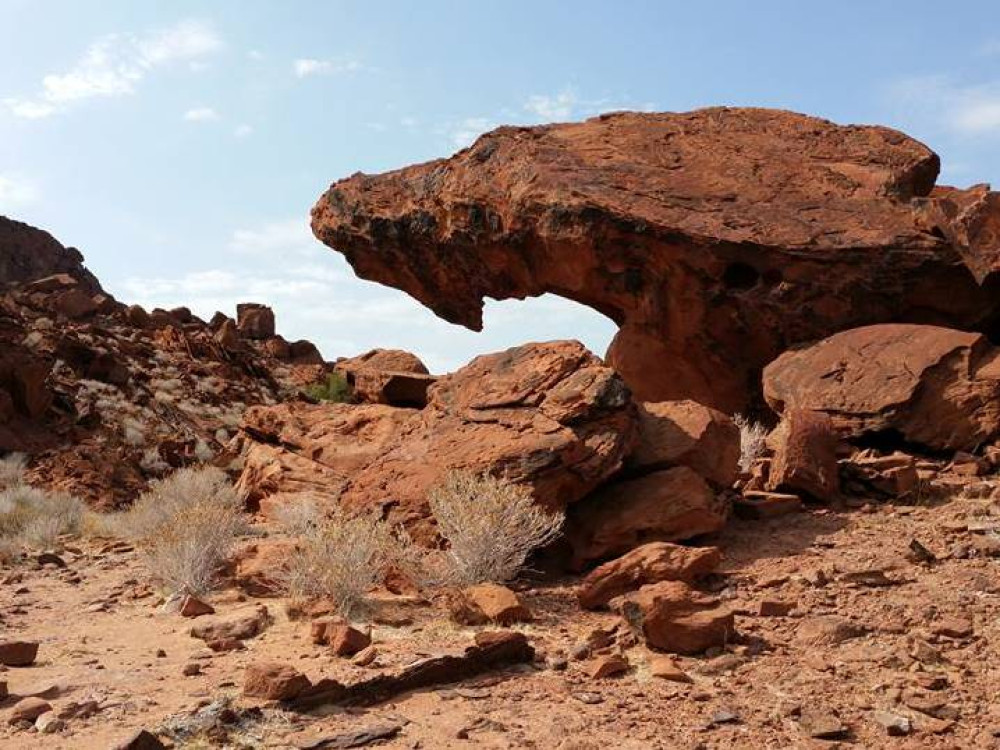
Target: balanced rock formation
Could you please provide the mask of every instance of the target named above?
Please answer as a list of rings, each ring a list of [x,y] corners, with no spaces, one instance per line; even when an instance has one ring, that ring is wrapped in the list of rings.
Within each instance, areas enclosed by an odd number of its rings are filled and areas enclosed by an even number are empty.
[[[452,157],[375,176],[357,174],[333,184],[312,210],[312,227],[317,238],[344,255],[359,276],[404,290],[448,321],[481,330],[484,298],[509,299],[553,293],[575,300],[608,316],[621,327],[606,357],[642,402],[689,398],[729,413],[743,409],[758,392],[760,369],[793,344],[822,338],[842,329],[880,322],[922,322],[983,331],[994,324],[1000,304],[997,232],[1000,200],[985,188],[934,190],[940,159],[924,145],[890,128],[840,125],[795,113],[762,109],[710,108],[687,113],[614,113],[580,123],[496,129]]]
[[[311,492],[337,498],[347,507],[383,509],[421,535],[429,518],[426,493],[451,470],[489,471],[530,486],[538,503],[557,509],[580,500],[619,470],[634,441],[636,420],[630,395],[620,377],[576,341],[562,341],[522,346],[476,358],[460,370],[441,378],[428,391],[428,406],[420,411],[380,405],[314,405],[286,403],[275,407],[250,409],[241,428],[246,464],[239,486],[244,497],[256,503],[273,494]]]
[[[769,405],[779,413],[792,409],[825,412],[843,437],[856,438],[866,434],[890,433],[906,441],[939,450],[970,450],[1000,435],[1000,350],[979,334],[931,326],[896,324],[883,324],[847,330],[812,345],[788,351],[770,364],[764,371],[764,394]]]

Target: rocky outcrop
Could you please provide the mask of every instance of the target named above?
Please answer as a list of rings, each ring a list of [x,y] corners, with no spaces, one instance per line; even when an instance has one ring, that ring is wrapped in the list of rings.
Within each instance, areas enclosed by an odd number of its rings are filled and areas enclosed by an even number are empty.
[[[313,492],[339,498],[346,507],[381,508],[421,535],[430,533],[427,491],[451,470],[497,473],[530,487],[536,500],[547,507],[562,508],[581,499],[619,470],[634,441],[635,415],[629,392],[619,377],[576,341],[526,345],[477,358],[456,372],[438,380],[429,390],[427,407],[421,411],[378,405],[318,405],[292,404],[250,410],[243,422],[245,469],[239,484],[244,497],[256,501],[275,493]]]
[[[826,413],[842,436],[852,438],[887,432],[906,441],[939,450],[972,450],[1000,434],[1000,351],[981,335],[932,326],[888,324],[863,327],[841,332],[815,344],[789,351],[767,366],[764,372],[764,394],[770,407],[781,413],[794,408]]]
[[[375,349],[356,357],[338,360],[334,369],[342,374],[351,387],[355,400],[365,403],[376,403],[421,408],[426,405],[428,389],[437,379],[430,375],[425,365],[413,354],[400,350]]]
[[[96,277],[84,267],[82,254],[74,248],[66,248],[48,232],[0,215],[0,286],[11,284],[23,284],[59,274],[65,274],[73,278],[90,293],[102,293],[101,287]]]
[[[933,190],[940,162],[930,149],[899,132],[881,127],[845,126],[790,112],[759,109],[715,108],[685,113],[615,113],[574,124],[499,128],[452,157],[375,176],[357,174],[334,184],[313,208],[312,227],[317,238],[343,254],[359,276],[406,291],[446,320],[480,330],[484,298],[508,299],[552,293],[589,305],[620,326],[606,358],[643,402],[690,398],[728,413],[741,410],[759,387],[760,369],[793,344],[822,338],[839,330],[879,322],[919,322],[982,330],[994,326],[999,306],[997,260],[998,198],[986,188]]]
[[[46,232],[0,217],[0,452],[17,451],[30,454],[29,481],[73,493],[97,506],[110,507],[133,501],[150,480],[181,466],[224,458],[233,430],[246,406],[295,398],[302,387],[319,379],[326,369],[314,346],[305,342],[288,343],[273,334],[266,311],[251,332],[266,338],[251,338],[223,314],[206,324],[184,307],[151,311],[115,302],[84,267],[78,251],[64,248]],[[246,310],[267,310],[259,305],[249,305]]]

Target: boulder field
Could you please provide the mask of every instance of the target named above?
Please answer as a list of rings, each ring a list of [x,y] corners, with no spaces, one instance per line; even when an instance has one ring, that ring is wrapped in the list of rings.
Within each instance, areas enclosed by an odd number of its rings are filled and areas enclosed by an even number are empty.
[[[605,358],[642,402],[689,399],[732,413],[760,403],[760,370],[788,348],[854,327],[883,322],[922,323],[995,333],[1000,301],[1000,199],[984,185],[964,190],[936,186],[939,157],[919,141],[885,127],[845,126],[790,112],[764,109],[712,108],[685,113],[612,113],[579,123],[499,128],[453,156],[379,175],[357,174],[334,183],[312,209],[312,227],[317,238],[345,256],[358,276],[404,290],[446,320],[480,330],[484,298],[515,299],[552,293],[580,302],[611,318],[620,328]]]

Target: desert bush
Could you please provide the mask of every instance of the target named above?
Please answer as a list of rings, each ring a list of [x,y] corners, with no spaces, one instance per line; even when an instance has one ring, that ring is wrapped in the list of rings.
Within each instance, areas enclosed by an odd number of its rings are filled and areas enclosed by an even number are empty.
[[[182,592],[200,595],[211,590],[237,539],[247,528],[236,493],[223,471],[213,467],[182,468],[164,479],[152,482],[149,489],[118,519],[117,528],[120,534],[135,541],[145,555],[151,574],[173,593]]]
[[[340,373],[330,372],[324,381],[306,386],[304,390],[307,395],[316,401],[341,403],[350,402],[352,395],[352,388],[345,378]]]
[[[43,548],[52,546],[60,535],[78,533],[88,511],[81,500],[65,492],[52,492],[19,483],[0,491],[0,537],[14,543]]]
[[[293,599],[309,599],[320,598],[329,600],[341,614],[348,615],[362,604],[368,591],[383,580],[393,539],[388,524],[370,515],[350,515],[339,509],[332,516],[321,520],[307,529],[301,536],[295,552],[290,555],[279,577],[284,591]]]
[[[737,413],[732,419],[740,431],[740,451],[739,468],[745,472],[750,471],[755,461],[764,455],[766,448],[767,429],[761,424],[753,421]]]
[[[486,582],[502,583],[511,580],[522,570],[529,554],[558,537],[564,521],[564,514],[546,512],[535,503],[529,488],[485,473],[453,472],[429,493],[430,506],[441,534],[449,543],[447,554],[452,576],[457,584],[469,585]]]
[[[323,523],[317,503],[311,495],[304,493],[274,509],[273,518],[285,532],[292,535],[301,536],[309,533]]]
[[[22,484],[27,465],[27,458],[24,454],[18,453],[12,453],[0,459],[0,490],[15,485]]]

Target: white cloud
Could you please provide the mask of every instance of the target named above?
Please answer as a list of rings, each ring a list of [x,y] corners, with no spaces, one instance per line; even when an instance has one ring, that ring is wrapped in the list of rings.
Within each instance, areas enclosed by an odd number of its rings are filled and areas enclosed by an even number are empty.
[[[254,130],[252,126],[246,123],[242,123],[235,128],[234,132],[234,136],[238,138],[245,138],[253,134]]]
[[[191,122],[208,122],[220,120],[220,116],[212,107],[198,107],[187,110],[183,116],[183,120]]]
[[[1000,81],[977,84],[962,84],[947,76],[939,75],[907,79],[896,84],[891,91],[892,98],[897,102],[916,110],[923,116],[928,117],[947,129],[966,136],[1000,134]]]
[[[39,119],[63,111],[76,102],[96,98],[118,97],[134,93],[138,84],[153,70],[180,61],[194,63],[222,48],[222,42],[211,27],[199,21],[187,20],[170,27],[144,35],[114,34],[106,36],[91,44],[73,68],[63,73],[51,73],[42,78],[40,94],[33,98],[7,98],[2,101],[15,116],[28,119]]]
[[[40,194],[37,185],[33,182],[17,175],[0,173],[0,213],[8,210],[15,209],[34,202],[38,199]]]
[[[278,257],[290,254],[311,254],[323,248],[313,236],[307,217],[303,217],[268,223],[255,228],[243,228],[235,230],[229,245],[230,250],[245,254],[274,256]]]
[[[523,108],[544,121],[566,120],[574,115],[574,109],[577,104],[577,97],[571,89],[566,89],[554,95],[531,95]]]
[[[338,61],[309,58],[300,58],[293,61],[293,69],[296,76],[300,78],[315,75],[328,75],[358,72],[364,66],[357,60]]]

